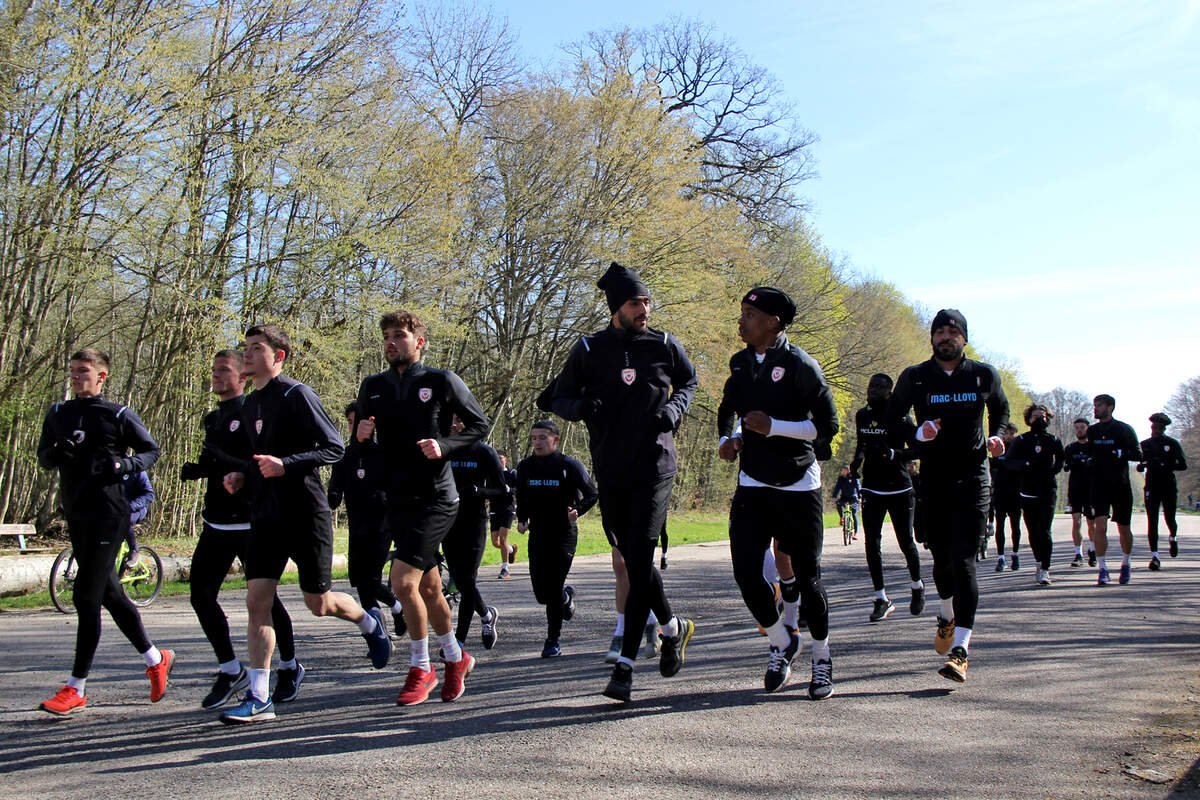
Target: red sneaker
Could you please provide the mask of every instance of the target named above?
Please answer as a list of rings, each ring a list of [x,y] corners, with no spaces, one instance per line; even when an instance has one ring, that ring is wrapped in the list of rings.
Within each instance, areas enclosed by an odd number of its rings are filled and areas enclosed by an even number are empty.
[[[165,695],[169,676],[176,659],[174,650],[164,649],[161,652],[162,659],[157,665],[147,668],[146,673],[150,681],[150,702],[158,702]]]
[[[425,701],[428,697],[433,688],[437,686],[438,680],[436,672],[432,670],[423,670],[419,667],[411,666],[403,688],[396,699],[397,705],[414,705]]]
[[[77,690],[73,687],[64,685],[59,690],[54,697],[41,703],[39,709],[60,716],[66,716],[83,710],[86,705],[86,697],[78,694]]]
[[[465,690],[464,680],[473,670],[477,661],[464,650],[460,662],[446,662],[445,667],[445,680],[441,692],[442,701],[451,702],[461,697]]]

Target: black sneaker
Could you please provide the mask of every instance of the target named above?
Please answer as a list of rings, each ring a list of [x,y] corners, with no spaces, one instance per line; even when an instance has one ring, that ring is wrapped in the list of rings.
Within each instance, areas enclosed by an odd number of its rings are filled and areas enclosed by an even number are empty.
[[[1006,564],[1005,558],[1002,554],[998,557],[995,568],[995,572],[999,573],[1004,571]]]
[[[602,694],[607,697],[626,703],[630,702],[632,687],[632,668],[626,664],[618,663],[615,667],[608,683]]]
[[[1017,571],[1019,568],[1019,557],[1015,552],[1012,556],[1010,570],[1013,571]]]
[[[668,570],[668,559],[666,555],[667,554],[663,554],[660,559],[660,570]]]
[[[393,613],[394,628],[393,637],[398,638],[403,637],[407,632],[407,624],[405,619],[403,613]]]
[[[249,686],[249,675],[243,666],[235,676],[222,672],[218,672],[210,693],[202,701],[202,709],[211,710],[219,708],[225,704],[239,692],[246,690]]]
[[[910,602],[910,615],[917,616],[923,612],[925,605],[925,587],[911,590],[912,594]]]
[[[1152,571],[1159,571],[1161,568],[1161,564],[1160,560],[1157,556],[1153,556],[1149,562],[1148,569]]]
[[[831,696],[834,692],[832,662],[825,659],[812,661],[812,675],[808,690],[809,699],[816,701],[822,700]]]
[[[277,672],[276,687],[272,695],[272,702],[277,703],[291,702],[298,696],[300,686],[305,676],[304,666],[298,660],[295,670],[280,668]]]
[[[495,607],[487,606],[487,615],[482,619],[481,626],[481,638],[483,646],[486,650],[490,650],[495,646],[498,636],[497,624],[498,622],[498,611]]]
[[[1097,556],[1095,550],[1089,550],[1088,555],[1088,567],[1095,567],[1097,564]]]
[[[665,677],[671,677],[678,673],[684,664],[686,646],[694,634],[695,626],[693,620],[676,616],[678,627],[678,635],[673,637],[661,635],[660,674]]]
[[[764,687],[767,694],[777,691],[787,684],[791,676],[792,663],[799,652],[801,643],[799,636],[793,634],[788,646],[782,650],[774,646],[770,648],[768,664],[764,678]]]
[[[887,617],[895,609],[895,605],[891,601],[886,599],[876,598],[874,602],[873,610],[868,619],[872,622],[876,622],[881,621]]]
[[[1075,568],[1082,567],[1083,561],[1083,557],[1081,553],[1076,553],[1073,559],[1070,564],[1070,567]]]
[[[564,621],[570,621],[575,614],[576,609],[575,600],[576,590],[572,585],[566,584],[563,590],[562,617]]]
[[[1179,549],[1176,536],[1169,536],[1169,554],[1172,559],[1178,556]]]
[[[549,638],[546,638],[543,649],[541,653],[541,658],[547,659],[561,656],[561,651],[558,640]]]

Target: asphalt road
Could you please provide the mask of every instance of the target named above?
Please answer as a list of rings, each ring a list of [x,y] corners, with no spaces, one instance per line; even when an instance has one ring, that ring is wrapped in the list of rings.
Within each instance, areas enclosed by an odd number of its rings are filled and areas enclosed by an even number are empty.
[[[1159,573],[1147,572],[1143,519],[1136,520],[1137,556],[1131,585],[1096,587],[1094,569],[1068,569],[1067,520],[1056,519],[1055,584],[1035,586],[1032,555],[1023,548],[1021,571],[994,574],[992,559],[980,565],[981,604],[966,685],[951,684],[936,674],[933,603],[922,618],[908,615],[904,562],[885,528],[885,565],[896,612],[883,623],[868,623],[872,595],[860,543],[843,548],[839,532],[829,531],[824,553],[825,579],[829,591],[836,694],[821,704],[806,699],[807,657],[790,685],[774,696],[761,691],[767,649],[735,591],[726,543],[672,548],[665,582],[677,612],[696,618],[697,631],[681,674],[664,680],[654,664],[638,665],[632,705],[622,706],[599,696],[610,670],[601,661],[615,619],[607,558],[578,559],[571,579],[579,591],[579,612],[563,633],[564,658],[541,660],[545,616],[533,602],[523,563],[509,582],[495,581],[490,567],[481,584],[488,601],[501,609],[500,641],[492,652],[478,646],[478,623],[467,646],[480,661],[460,701],[399,708],[393,702],[408,663],[406,645],[384,671],[371,670],[356,629],[344,622],[309,618],[294,587],[284,587],[308,676],[298,701],[281,707],[276,721],[229,729],[199,707],[216,665],[185,598],[161,599],[144,613],[152,638],[180,654],[168,696],[151,706],[140,660],[107,618],[83,713],[64,721],[34,710],[69,674],[75,619],[48,610],[0,614],[0,797],[311,797],[626,797],[630,798],[841,797],[1175,797],[1194,793],[1198,771],[1200,518],[1181,519],[1183,552]],[[225,604],[242,650],[243,593],[230,591]],[[1124,767],[1155,768],[1171,780],[1157,785],[1121,773]]]

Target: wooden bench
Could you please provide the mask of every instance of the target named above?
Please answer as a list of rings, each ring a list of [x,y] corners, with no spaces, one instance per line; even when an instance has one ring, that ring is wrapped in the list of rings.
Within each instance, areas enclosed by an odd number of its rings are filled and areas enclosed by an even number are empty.
[[[16,538],[19,549],[23,551],[28,550],[25,536],[33,536],[36,532],[35,526],[31,524],[0,524],[0,537],[12,537]]]

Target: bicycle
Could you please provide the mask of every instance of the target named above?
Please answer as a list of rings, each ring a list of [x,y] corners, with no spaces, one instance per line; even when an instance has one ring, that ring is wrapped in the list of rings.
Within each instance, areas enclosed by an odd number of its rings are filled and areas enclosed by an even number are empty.
[[[844,542],[844,546],[849,546],[852,542],[857,532],[857,522],[856,515],[850,512],[849,505],[841,512],[841,524]]]
[[[136,606],[145,607],[152,603],[160,594],[163,583],[163,565],[160,557],[151,547],[144,545],[139,547],[135,561],[126,569],[124,561],[129,549],[128,542],[122,541],[114,566],[118,576],[118,581],[124,593]],[[51,568],[49,586],[52,602],[58,611],[69,614],[74,612],[73,594],[78,565],[73,556],[73,549],[67,546],[56,558]]]

